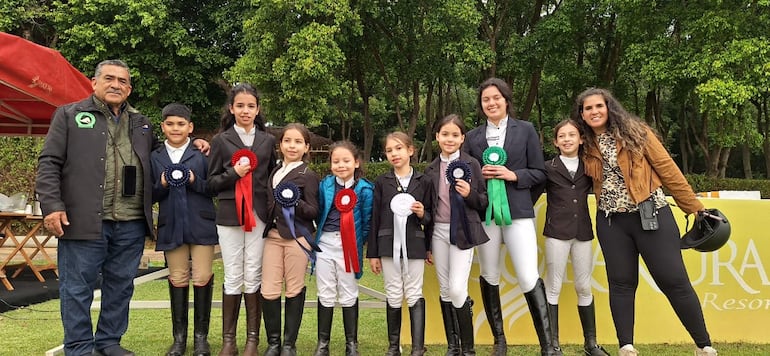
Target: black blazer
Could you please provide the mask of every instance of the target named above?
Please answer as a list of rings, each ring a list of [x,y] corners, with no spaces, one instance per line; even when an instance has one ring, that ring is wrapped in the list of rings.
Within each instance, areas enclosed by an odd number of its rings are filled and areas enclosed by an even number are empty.
[[[481,174],[481,169],[478,161],[466,153],[462,151],[458,160],[467,162],[471,167],[471,178],[470,182],[471,190],[469,195],[465,200],[465,207],[471,236],[465,236],[464,232],[462,228],[457,229],[457,246],[461,249],[468,249],[489,241],[489,239],[482,226],[481,217],[484,213],[488,203],[488,198],[486,188],[486,183]],[[445,179],[441,171],[440,166],[441,159],[438,156],[425,170],[425,175],[429,177],[433,186],[431,197],[431,211],[435,213],[438,203],[438,192],[440,179]],[[432,238],[434,220],[426,230],[427,238]]]
[[[289,172],[280,182],[290,181],[296,184],[300,191],[300,200],[295,208],[295,226],[302,226],[312,235],[305,237],[308,239],[313,239],[315,230],[314,223],[319,214],[318,198],[319,182],[319,178],[317,174],[307,166],[307,163],[303,163]],[[273,192],[272,182],[274,174],[281,166],[277,166],[272,172],[268,180],[268,186],[269,188],[267,198],[268,205],[269,219],[267,223],[268,227],[265,231],[266,236],[268,229],[276,227],[281,237],[287,239],[293,239],[292,235],[284,216],[282,212],[282,207],[276,204]],[[295,231],[299,237],[300,233],[295,227]]]
[[[367,244],[367,258],[393,257],[394,214],[390,208],[390,201],[399,192],[395,174],[392,170],[377,177],[374,183],[373,211],[370,232]],[[422,202],[425,207],[424,217],[420,219],[414,214],[410,215],[407,220],[406,234],[407,240],[407,259],[425,259],[430,248],[430,239],[426,238],[424,228],[430,224],[432,218],[431,211],[431,201],[432,187],[430,179],[425,175],[414,170],[406,192],[414,196],[416,200]]]
[[[564,164],[558,156],[548,161],[545,165],[547,176],[546,193],[547,202],[546,219],[543,236],[564,240],[577,239],[583,241],[590,241],[594,236],[587,201],[587,195],[592,189],[592,179],[586,175],[583,161],[580,160],[574,179],[571,177]]]
[[[182,209],[187,215],[188,223],[190,227],[190,234],[185,236],[183,242],[187,244],[206,245],[214,245],[218,243],[218,238],[215,221],[215,210],[212,198],[207,186],[207,161],[204,155],[190,143],[184,152],[179,163],[192,170],[196,181],[186,186],[186,196],[187,206],[181,207],[172,205],[168,198],[170,188],[164,188],[161,183],[161,174],[172,162],[164,145],[154,150],[151,154],[153,183],[152,188],[153,200],[159,203],[159,212],[157,226],[158,239],[156,245],[156,251],[170,250],[180,246],[172,240],[171,225],[175,209]]]
[[[235,226],[239,225],[235,204],[235,184],[239,177],[231,164],[231,158],[238,149],[246,148],[234,128],[230,128],[214,136],[211,142],[211,150],[209,158],[209,172],[208,183],[211,190],[217,194],[218,201],[216,223],[220,225]],[[253,144],[250,150],[256,154],[258,162],[257,168],[252,172],[252,183],[253,205],[258,217],[265,223],[269,222],[267,208],[266,194],[268,193],[267,178],[276,165],[275,138],[270,134],[257,129]]]
[[[507,160],[505,166],[510,170],[515,172],[518,178],[517,182],[505,181],[508,201],[512,219],[534,217],[533,203],[536,198],[532,191],[545,182],[546,178],[542,150],[538,134],[530,122],[509,118],[507,124],[505,141],[503,147],[507,154]],[[489,147],[486,138],[486,123],[468,132],[462,149],[480,162],[483,162],[482,157],[484,150]]]

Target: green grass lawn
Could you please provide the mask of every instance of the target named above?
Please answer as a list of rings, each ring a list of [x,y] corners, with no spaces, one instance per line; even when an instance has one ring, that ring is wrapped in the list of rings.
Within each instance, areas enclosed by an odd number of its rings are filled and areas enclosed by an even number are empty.
[[[0,356],[11,355],[43,355],[46,351],[59,345],[63,337],[58,299],[41,304],[0,314]],[[171,342],[170,310],[166,309],[131,310],[129,328],[122,343],[126,348],[133,350],[139,355],[163,355]],[[359,329],[360,351],[362,355],[382,355],[387,348],[385,309],[370,309],[362,308],[360,312]],[[316,343],[316,309],[309,309],[304,314],[297,346],[299,355],[311,355]],[[716,342],[715,346],[722,355],[749,356],[770,355],[770,345],[732,343],[728,344]],[[635,345],[642,355],[693,355],[694,345],[643,344]],[[168,300],[167,281],[157,280],[137,286],[133,300]],[[333,325],[331,347],[333,356],[344,354],[344,340],[341,311],[337,308]],[[221,346],[221,309],[213,308],[211,316],[212,320],[209,340],[216,355]],[[539,347],[532,345],[514,345],[509,348],[508,355],[539,355]],[[381,278],[366,272],[360,284],[382,291]],[[245,310],[239,321],[238,345],[242,348],[245,340]],[[563,345],[565,355],[582,355],[582,345]],[[428,355],[444,355],[446,345],[428,345]],[[315,300],[315,281],[313,276],[308,276],[308,289],[307,300]],[[489,355],[492,347],[481,345],[476,348],[479,355]],[[215,261],[216,280],[221,281],[222,272],[221,261]],[[264,350],[266,344],[264,329],[261,331],[260,351]],[[216,285],[214,300],[221,299],[221,285]],[[606,345],[607,349],[614,355],[617,350],[617,345]],[[192,351],[192,330],[190,332],[188,354]],[[361,300],[374,300],[362,294]],[[409,351],[408,344],[403,350],[407,355]],[[92,312],[94,321],[99,314]]]

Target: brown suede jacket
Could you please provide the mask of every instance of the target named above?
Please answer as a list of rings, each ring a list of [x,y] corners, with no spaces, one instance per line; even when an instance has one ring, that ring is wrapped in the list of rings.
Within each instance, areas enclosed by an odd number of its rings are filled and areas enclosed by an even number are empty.
[[[688,182],[665,148],[652,131],[648,129],[643,156],[635,156],[619,144],[617,148],[618,154],[618,163],[620,167],[628,190],[631,197],[636,203],[640,203],[649,197],[655,189],[662,186],[666,188],[681,210],[688,214],[694,213],[704,209],[703,204],[697,199],[695,194]],[[599,195],[601,191],[603,175],[602,168],[602,156],[598,149],[598,143],[585,145],[584,159],[586,172],[593,179],[593,189],[599,202]]]

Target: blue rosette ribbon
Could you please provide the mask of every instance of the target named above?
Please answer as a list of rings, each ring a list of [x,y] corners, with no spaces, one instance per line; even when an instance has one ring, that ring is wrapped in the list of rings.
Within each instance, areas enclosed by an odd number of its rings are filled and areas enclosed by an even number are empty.
[[[294,239],[300,247],[311,260],[315,261],[315,254],[312,252],[321,252],[321,250],[315,242],[312,235],[301,225],[297,226],[295,223],[295,208],[299,202],[301,197],[301,193],[299,187],[293,182],[288,181],[280,183],[274,190],[273,194],[275,201],[281,206],[283,215],[291,233]],[[299,240],[297,233],[305,239],[310,248],[305,247]]]
[[[171,206],[175,207],[171,216],[172,221],[170,223],[172,233],[171,234],[172,240],[177,247],[184,243],[184,236],[190,234],[190,229],[187,214],[187,187],[190,177],[190,170],[184,164],[171,164],[165,168],[164,173],[165,178],[169,186],[169,199]]]
[[[453,246],[457,244],[456,235],[457,228],[462,228],[465,235],[466,239],[470,239],[471,235],[465,207],[464,198],[455,190],[455,185],[458,179],[470,182],[471,176],[471,170],[470,166],[466,161],[456,160],[449,163],[445,172],[446,178],[450,185],[449,193],[451,218],[450,223],[450,242]]]
[[[490,225],[492,218],[497,226],[502,226],[512,225],[512,222],[505,184],[503,180],[496,178],[487,179],[487,190],[489,201],[486,211],[485,221],[486,225]],[[505,151],[502,147],[492,146],[486,149],[482,155],[482,160],[485,165],[494,165],[503,166],[507,160],[507,155]]]

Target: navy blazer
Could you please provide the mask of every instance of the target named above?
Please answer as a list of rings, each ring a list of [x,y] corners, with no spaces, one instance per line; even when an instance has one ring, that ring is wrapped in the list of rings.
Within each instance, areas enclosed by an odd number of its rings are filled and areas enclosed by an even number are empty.
[[[374,184],[373,214],[372,215],[370,232],[367,244],[367,258],[393,257],[394,215],[390,207],[391,200],[396,194],[400,193],[394,172],[392,170],[377,177]],[[406,236],[407,240],[407,259],[425,259],[430,248],[430,239],[425,236],[424,228],[430,224],[432,217],[431,213],[432,205],[431,201],[432,187],[431,182],[427,176],[413,169],[413,175],[405,192],[410,194],[424,205],[425,210],[423,218],[419,219],[414,213],[407,218]]]
[[[518,182],[505,181],[507,196],[512,219],[525,218],[534,218],[533,204],[537,197],[532,192],[546,181],[543,153],[539,137],[534,127],[530,122],[515,119],[508,117],[505,141],[503,147],[507,154],[506,168],[516,173]],[[482,156],[484,151],[489,147],[486,138],[486,123],[468,132],[462,149],[483,164]]]
[[[151,153],[153,183],[152,188],[153,201],[159,202],[159,211],[157,227],[158,239],[156,245],[156,250],[161,251],[171,250],[180,246],[171,238],[171,227],[175,209],[182,209],[187,216],[191,234],[184,236],[184,244],[207,245],[214,245],[218,243],[218,238],[215,221],[215,210],[213,202],[207,183],[207,175],[208,169],[206,157],[190,143],[184,152],[179,163],[192,170],[195,177],[194,183],[186,185],[186,194],[187,206],[183,207],[173,205],[168,198],[170,189],[162,186],[160,177],[162,173],[172,162],[164,144]]]
[[[307,163],[303,163],[290,171],[280,182],[292,182],[297,185],[300,191],[300,199],[295,207],[295,232],[299,238],[300,232],[296,230],[296,226],[302,226],[312,235],[304,237],[309,240],[314,239],[315,225],[315,221],[318,217],[319,213],[318,199],[319,179],[318,175],[308,167]],[[269,193],[267,195],[269,218],[267,222],[268,227],[265,231],[265,237],[270,228],[276,228],[283,239],[293,239],[290,229],[282,211],[282,207],[277,205],[273,194],[274,190],[272,183],[274,174],[282,166],[277,166],[272,172],[268,180]]]
[[[246,148],[234,128],[234,126],[214,136],[211,142],[211,150],[209,158],[209,172],[208,183],[211,190],[216,194],[218,201],[216,223],[225,226],[239,226],[235,203],[235,185],[240,176],[236,173],[231,163],[232,156],[237,150]],[[253,207],[260,220],[265,223],[269,222],[267,202],[266,198],[268,193],[268,177],[276,165],[275,138],[269,133],[256,129],[255,138],[250,150],[256,154],[258,163],[256,168],[252,173],[252,183]]]
[[[580,160],[574,179],[570,174],[561,160],[558,156],[546,162],[547,182],[546,186],[547,198],[546,220],[543,233],[547,237],[564,240],[577,239],[581,241],[590,241],[594,236],[587,201],[587,195],[592,189],[592,179],[586,175],[583,161]]]
[[[467,162],[471,166],[470,192],[468,196],[464,199],[466,212],[471,236],[466,236],[462,228],[457,228],[457,247],[461,249],[468,249],[489,241],[488,236],[483,228],[481,219],[488,204],[488,199],[485,181],[481,175],[481,169],[478,161],[466,153],[461,152],[459,160]],[[444,174],[440,168],[440,157],[437,157],[425,170],[425,175],[429,177],[433,186],[431,198],[432,200],[431,211],[435,212],[439,201],[438,196],[438,192],[440,179],[445,179]],[[434,221],[427,228],[427,237],[432,238]]]

